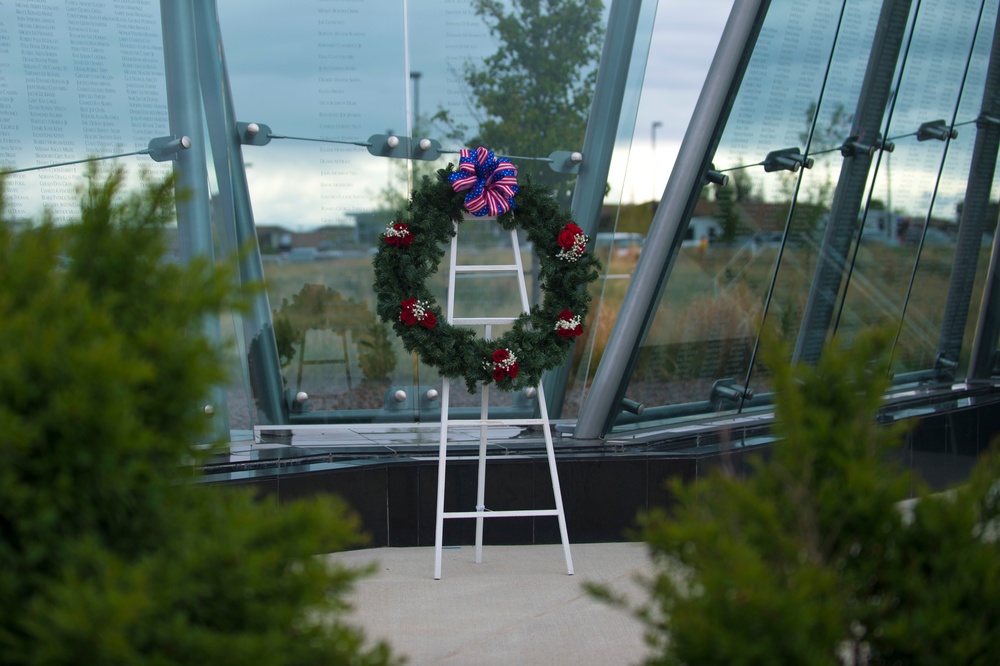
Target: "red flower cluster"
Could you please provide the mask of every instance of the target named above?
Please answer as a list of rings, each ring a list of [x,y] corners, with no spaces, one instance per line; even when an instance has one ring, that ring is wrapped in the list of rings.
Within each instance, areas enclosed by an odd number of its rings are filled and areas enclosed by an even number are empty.
[[[411,245],[414,235],[410,232],[407,224],[403,222],[393,222],[386,230],[383,235],[383,239],[388,245],[400,248],[407,248]]]
[[[414,298],[409,298],[401,303],[400,321],[409,326],[412,326],[418,323],[424,327],[429,329],[435,327],[437,322],[435,314],[426,308],[426,304]]]
[[[583,233],[581,228],[573,223],[568,223],[560,233],[558,239],[559,245],[563,248],[567,250],[572,248],[576,242],[576,237]]]
[[[556,256],[561,259],[572,261],[576,261],[586,250],[586,245],[589,239],[576,224],[570,222],[565,225],[564,229],[559,232],[558,239],[558,243],[562,249]]]
[[[503,348],[494,351],[492,355],[493,365],[493,379],[498,382],[508,377],[512,379],[516,378],[518,374],[518,365],[516,357],[507,349]]]
[[[570,310],[562,310],[556,323],[555,329],[558,335],[562,337],[576,337],[583,334],[583,328],[581,322],[580,317],[574,315]]]

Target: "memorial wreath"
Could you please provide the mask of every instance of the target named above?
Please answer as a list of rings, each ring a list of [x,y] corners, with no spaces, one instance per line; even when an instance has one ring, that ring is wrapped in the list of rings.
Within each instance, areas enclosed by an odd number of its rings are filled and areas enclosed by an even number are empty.
[[[437,178],[425,176],[413,193],[405,212],[401,212],[380,236],[380,245],[373,260],[377,313],[384,322],[391,323],[408,351],[417,353],[422,362],[437,369],[442,377],[464,379],[469,392],[475,392],[477,383],[494,383],[500,390],[511,391],[538,384],[543,372],[561,365],[576,336],[582,335],[590,299],[586,286],[598,276],[599,261],[586,248],[589,239],[542,187],[529,181],[517,184],[517,169],[505,158],[496,158],[493,152],[481,147],[474,150],[462,149],[457,171],[452,164],[437,173]],[[455,233],[455,225],[462,222],[466,211],[476,216],[493,216],[504,230],[521,229],[536,251],[542,301],[517,317],[510,330],[498,338],[488,340],[478,337],[472,329],[447,323],[425,281],[436,272],[445,252],[443,246]]]

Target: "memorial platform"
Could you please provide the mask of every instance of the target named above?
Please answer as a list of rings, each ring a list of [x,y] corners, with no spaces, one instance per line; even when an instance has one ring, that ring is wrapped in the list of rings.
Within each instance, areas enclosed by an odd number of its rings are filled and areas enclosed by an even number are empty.
[[[484,546],[483,563],[475,564],[472,547],[445,548],[442,580],[432,580],[434,548],[380,548],[332,554],[328,558],[351,566],[376,565],[376,573],[360,581],[349,598],[354,608],[347,622],[363,629],[370,640],[383,639],[412,666],[570,664],[577,666],[639,663],[646,654],[642,625],[630,612],[591,597],[583,588],[584,582],[601,583],[637,604],[649,597],[636,579],[653,573],[644,543],[572,544],[576,574],[566,575],[560,545],[510,546]]]

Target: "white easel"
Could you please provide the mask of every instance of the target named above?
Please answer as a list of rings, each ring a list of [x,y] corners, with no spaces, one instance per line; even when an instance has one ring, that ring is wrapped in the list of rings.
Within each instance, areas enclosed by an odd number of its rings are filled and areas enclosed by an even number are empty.
[[[476,518],[476,539],[475,562],[482,563],[483,519],[501,517],[557,516],[568,574],[574,573],[545,397],[541,382],[537,387],[537,396],[541,418],[534,419],[488,419],[489,384],[482,387],[480,419],[449,422],[450,380],[443,377],[441,409],[441,429],[439,453],[435,543],[434,579],[439,580],[441,575],[444,519]],[[540,425],[543,431],[555,503],[554,509],[503,510],[491,511],[485,507],[485,491],[487,436],[488,426]],[[475,510],[444,512],[445,477],[446,473],[448,429],[453,426],[480,426],[477,496]],[[457,260],[457,223],[456,235],[452,237],[447,300],[447,320],[449,324],[485,326],[485,339],[490,339],[493,325],[512,324],[516,317],[464,318],[454,316],[454,298],[457,273],[516,273],[523,311],[528,312],[529,305],[521,256],[516,230],[510,231],[515,263],[498,265],[458,265]]]

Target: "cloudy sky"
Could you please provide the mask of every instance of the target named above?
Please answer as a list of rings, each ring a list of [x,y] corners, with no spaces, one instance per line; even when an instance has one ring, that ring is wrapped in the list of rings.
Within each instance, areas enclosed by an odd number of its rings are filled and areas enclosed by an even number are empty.
[[[481,19],[462,0],[299,0],[287,4],[269,0],[217,0],[224,48],[238,119],[268,124],[274,134],[309,139],[364,141],[376,133],[412,134],[414,116],[426,119],[441,109],[474,133],[477,119],[460,72],[464,64],[480,62],[499,48]],[[111,2],[95,5],[55,2],[30,7],[0,2],[0,82],[4,144],[0,142],[0,163],[20,168],[143,149],[151,138],[168,134],[158,1],[123,8]],[[611,173],[612,198],[647,200],[661,192],[730,8],[730,0],[646,0]],[[302,228],[352,222],[351,213],[379,206],[387,189],[405,192],[406,162],[371,156],[363,147],[276,138],[267,146],[245,148],[256,222]],[[15,215],[33,215],[45,203],[59,216],[73,215],[82,167],[63,167],[16,176],[11,180]],[[637,168],[653,159],[651,124],[656,123],[656,168]],[[464,147],[435,134],[439,127],[427,131],[449,149]],[[130,166],[151,166],[149,158],[142,156],[124,160]]]
[[[482,21],[464,3],[427,1],[346,3],[311,2],[307,11],[274,14],[271,3],[220,0],[219,12],[236,106],[242,118],[268,123],[276,134],[357,140],[391,129],[402,134],[410,130],[414,113],[424,118],[444,108],[460,123],[475,126],[465,87],[457,75],[463,63],[491,55],[497,47]],[[611,178],[614,198],[646,200],[661,193],[731,6],[730,0],[711,0],[707,3],[693,0],[672,0],[648,5],[642,21],[647,39],[652,31],[644,82],[637,79],[629,89],[623,128],[629,131],[619,145]],[[305,146],[282,140],[261,149],[248,149],[249,171],[258,223],[292,215],[293,201],[307,199],[324,190],[318,209],[335,207],[324,204],[345,188],[353,199],[340,212],[374,206],[381,190],[399,180],[392,166],[360,149]],[[333,182],[315,164],[321,149],[336,151],[336,160],[349,160]],[[625,166],[629,153],[633,163],[652,161],[652,123],[658,123],[656,134],[657,169],[635,169],[626,181]],[[330,124],[316,111],[335,105],[343,115]],[[322,215],[302,224],[346,221]],[[415,86],[408,72],[421,72]],[[642,38],[636,44],[641,53],[648,45]],[[345,99],[353,106],[342,110]],[[346,189],[345,178],[354,182]]]
[[[299,138],[362,142],[375,133],[412,134],[415,116],[425,120],[441,109],[474,134],[478,119],[459,72],[466,63],[477,63],[499,48],[484,23],[464,0],[298,0],[289,4],[270,0],[217,0],[224,48],[238,120],[268,124],[274,134]],[[0,3],[0,131],[0,165],[22,168],[143,149],[151,138],[168,135],[159,3],[81,5],[63,0],[37,5]],[[649,199],[661,191],[731,6],[731,0],[645,0],[611,178],[613,199]],[[350,213],[380,206],[386,188],[404,191],[407,163],[371,156],[363,147],[277,138],[267,146],[244,149],[257,223],[300,227],[351,223]],[[15,214],[32,216],[44,202],[60,217],[72,215],[82,168],[62,167],[12,177]],[[625,164],[649,163],[653,157],[651,127],[656,122],[656,169],[638,169],[626,182]],[[464,146],[443,137],[445,127],[419,129],[453,150]],[[151,166],[147,157],[132,157],[125,164]]]
[[[412,133],[414,116],[426,118],[443,108],[458,122],[474,128],[476,119],[459,72],[464,62],[477,62],[498,48],[485,26],[463,0],[218,0],[225,52],[238,119],[268,124],[274,134],[304,138],[363,142],[376,133]],[[62,1],[26,6],[0,2],[0,164],[26,166],[143,148],[150,138],[168,133],[158,3],[151,0],[144,6],[105,4],[96,9]],[[648,201],[661,195],[732,5],[732,0],[646,0],[610,176],[610,201]],[[386,189],[403,190],[408,163],[372,156],[361,146],[276,138],[267,146],[245,148],[256,222],[300,228],[351,223],[351,213],[379,207]],[[741,95],[716,156],[718,166],[755,162],[774,149],[800,144],[805,109],[816,94],[827,56],[821,45],[832,40],[839,4],[774,1],[757,50],[772,62],[753,73],[753,94]],[[980,0],[957,0],[923,5],[893,119],[901,134],[912,133],[921,122],[952,116]],[[824,101],[827,112],[841,99],[853,111],[875,20],[863,3],[848,3],[851,9]],[[80,169],[58,169],[13,178],[14,207],[19,214],[34,214],[43,201],[72,211]],[[911,139],[901,141],[893,158],[893,187],[911,187],[896,198],[900,203],[928,199],[941,153]],[[989,38],[989,29],[981,39],[959,121],[976,115]],[[949,197],[958,197],[966,172],[951,156]],[[997,5],[991,1],[982,25],[991,30]],[[438,134],[438,128],[425,131],[449,148],[460,148]],[[964,127],[956,152],[975,134]],[[134,157],[131,164],[151,165],[147,157]]]

